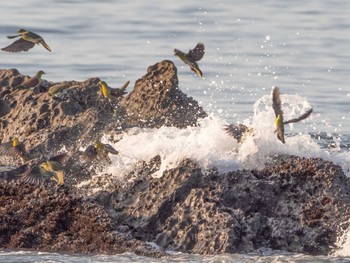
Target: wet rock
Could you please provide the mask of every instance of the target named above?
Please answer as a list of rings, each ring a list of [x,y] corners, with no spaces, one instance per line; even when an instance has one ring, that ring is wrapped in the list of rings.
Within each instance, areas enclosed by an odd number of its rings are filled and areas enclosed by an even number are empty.
[[[313,254],[328,254],[336,249],[336,238],[349,227],[350,184],[340,167],[320,159],[283,156],[276,157],[261,170],[245,170],[219,174],[215,169],[204,173],[198,165],[189,159],[184,160],[175,168],[165,171],[159,179],[151,177],[161,168],[162,160],[158,154],[149,161],[141,161],[124,180],[111,182],[108,188],[88,198],[82,188],[74,188],[78,183],[92,177],[99,168],[88,170],[79,160],[80,148],[89,145],[104,134],[109,134],[118,140],[122,138],[122,132],[131,127],[158,127],[165,125],[180,127],[197,124],[198,119],[207,115],[200,106],[179,89],[176,69],[172,61],[163,61],[150,67],[146,75],[136,81],[134,89],[125,97],[107,101],[100,93],[99,78],[92,78],[82,82],[70,81],[59,83],[45,82],[35,91],[15,88],[29,77],[21,75],[17,70],[0,70],[0,138],[3,143],[17,135],[34,157],[30,162],[35,164],[44,157],[56,155],[63,148],[68,152],[66,186],[58,189],[51,182],[39,187],[21,184],[16,180],[26,167],[21,165],[19,160],[0,155],[0,164],[14,169],[0,171],[0,246],[13,249],[30,249],[78,253],[121,253],[129,251],[151,256],[162,256],[164,252],[147,247],[147,242],[155,242],[164,249],[203,254],[234,253],[244,253],[266,248]]]
[[[349,179],[344,175],[340,167],[320,159],[281,156],[261,171],[238,171],[220,175],[214,172],[203,174],[198,166],[187,159],[176,168],[165,172],[162,178],[151,178],[147,175],[142,179],[135,180],[134,184],[128,185],[124,191],[117,189],[114,193],[114,208],[118,213],[117,217],[119,221],[132,227],[135,236],[143,240],[151,240],[166,249],[203,254],[232,253],[246,253],[264,247],[301,253],[315,254],[328,254],[336,249],[337,236],[343,231],[344,224],[348,226],[350,203]]]

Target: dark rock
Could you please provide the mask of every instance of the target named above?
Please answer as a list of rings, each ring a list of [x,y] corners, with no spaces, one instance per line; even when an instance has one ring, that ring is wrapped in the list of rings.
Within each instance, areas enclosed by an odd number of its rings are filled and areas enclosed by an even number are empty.
[[[129,251],[133,251],[139,254],[147,256],[160,256],[165,253],[150,248],[144,243],[124,234],[118,232],[112,218],[109,214],[103,207],[92,200],[85,199],[80,195],[66,188],[60,188],[56,190],[43,187],[35,187],[28,185],[15,184],[11,186],[0,185],[0,213],[1,217],[0,234],[0,246],[5,248],[14,249],[27,249],[47,251],[57,251],[75,253],[91,253],[108,254],[123,253]]]
[[[136,81],[133,91],[125,98],[121,100],[121,106],[125,108],[127,115],[128,122],[135,126],[158,127],[166,125],[167,126],[185,127],[195,125],[198,118],[206,117],[206,114],[194,99],[189,97],[180,90],[178,86],[177,70],[172,61],[166,60],[149,67],[146,75]]]
[[[272,159],[263,170],[242,170],[220,175],[215,169],[204,173],[198,165],[190,160],[184,160],[176,168],[165,171],[160,179],[151,175],[160,170],[162,159],[158,154],[149,161],[143,160],[124,180],[111,182],[108,188],[90,197],[85,196],[84,188],[76,188],[76,184],[92,177],[99,168],[87,169],[80,161],[80,147],[89,145],[104,134],[109,134],[118,140],[122,138],[122,132],[135,126],[156,128],[165,125],[180,127],[196,125],[198,119],[207,116],[198,103],[180,91],[175,66],[168,60],[149,67],[147,74],[136,82],[134,89],[126,98],[107,100],[100,93],[99,78],[92,78],[82,82],[72,81],[53,83],[46,81],[35,91],[15,88],[27,78],[15,70],[0,70],[0,138],[3,143],[16,136],[21,139],[34,158],[24,165],[18,160],[0,155],[0,165],[15,168],[0,172],[0,247],[15,249],[29,249],[78,253],[121,253],[129,251],[149,256],[162,256],[164,252],[148,247],[147,241],[155,242],[163,248],[191,253],[207,254],[251,252],[261,248],[266,248],[312,254],[331,254],[336,248],[337,237],[349,227],[350,184],[340,167],[321,159],[280,156]],[[45,157],[56,155],[64,147],[68,152],[65,186],[58,188],[51,183],[36,187],[18,182],[19,175],[25,171],[27,165],[36,164]],[[64,85],[61,93],[51,95],[48,91],[54,85]]]

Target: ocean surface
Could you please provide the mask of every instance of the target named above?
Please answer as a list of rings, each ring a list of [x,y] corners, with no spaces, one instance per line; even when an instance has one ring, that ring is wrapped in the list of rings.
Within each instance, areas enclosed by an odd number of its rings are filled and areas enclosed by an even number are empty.
[[[99,77],[113,87],[118,87],[128,80],[133,83],[146,73],[147,67],[165,59],[172,60],[178,68],[179,87],[182,91],[196,99],[209,115],[198,127],[190,127],[181,131],[173,128],[131,130],[115,145],[121,153],[107,172],[120,175],[120,171],[131,169],[138,160],[146,160],[159,153],[164,161],[161,171],[173,167],[184,157],[191,157],[204,168],[217,167],[223,172],[243,168],[255,168],[263,163],[263,157],[272,154],[293,154],[301,156],[321,157],[341,165],[345,173],[350,177],[350,21],[349,17],[350,1],[326,0],[322,1],[276,0],[173,1],[53,0],[27,0],[23,1],[5,1],[1,2],[0,46],[4,47],[13,42],[5,36],[15,34],[20,27],[40,34],[52,49],[51,54],[41,46],[36,46],[27,53],[12,53],[0,52],[0,69],[16,68],[23,74],[32,76],[40,69],[45,71],[44,79],[55,82],[67,80],[85,80],[91,77]],[[206,256],[175,254],[167,259],[158,260],[140,257],[133,254],[109,256],[66,255],[51,253],[18,252],[0,251],[0,262],[233,262],[350,262],[350,243],[345,234],[338,238],[343,247],[332,256],[316,257],[275,252],[264,255],[234,255]],[[286,146],[275,139],[273,124],[274,117],[271,105],[271,86],[281,87],[283,107],[287,119],[296,117],[311,107],[315,110],[310,118],[300,123],[286,126]],[[205,44],[206,54],[199,64],[205,78],[199,78],[172,53],[174,48],[186,51],[193,48],[199,41]],[[222,131],[222,126],[230,123],[243,123],[254,128],[256,134],[236,151],[231,150],[238,145]],[[138,140],[145,140],[144,150],[138,149]]]

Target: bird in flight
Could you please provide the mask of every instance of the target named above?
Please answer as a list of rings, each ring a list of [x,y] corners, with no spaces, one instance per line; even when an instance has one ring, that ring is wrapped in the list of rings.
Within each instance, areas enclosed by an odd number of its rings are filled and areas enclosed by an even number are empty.
[[[312,108],[310,109],[300,116],[296,118],[286,121],[283,120],[283,115],[282,106],[280,95],[280,90],[277,86],[273,88],[272,97],[272,104],[275,114],[276,119],[274,123],[275,127],[275,133],[277,134],[277,138],[283,143],[285,143],[284,132],[284,125],[290,123],[295,123],[300,121],[309,117],[313,110]]]
[[[195,73],[201,77],[203,77],[202,71],[199,68],[197,61],[201,60],[203,57],[205,52],[205,48],[203,43],[198,43],[194,49],[188,51],[190,52],[186,53],[185,53],[177,49],[174,49],[174,55],[179,57],[182,61],[188,65],[189,65],[190,69],[195,72]]]
[[[12,36],[6,36],[10,39],[20,37],[20,38],[7,47],[2,48],[3,51],[12,52],[16,52],[27,51],[34,47],[35,44],[40,44],[44,46],[47,50],[51,52],[51,49],[46,43],[42,37],[30,31],[22,29],[19,29],[17,32],[20,34]]]

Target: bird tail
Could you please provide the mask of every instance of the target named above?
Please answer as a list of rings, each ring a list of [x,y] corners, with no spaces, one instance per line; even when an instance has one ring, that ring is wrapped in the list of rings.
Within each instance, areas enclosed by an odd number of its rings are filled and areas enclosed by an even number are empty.
[[[40,43],[49,51],[51,52],[52,51],[50,47],[48,46],[44,40],[43,39]]]
[[[196,66],[198,67],[190,65],[191,70],[195,72],[198,76],[203,77],[203,73],[202,72],[199,68],[200,67]]]
[[[297,118],[292,119],[285,122],[283,123],[285,124],[298,122],[309,117],[313,110],[312,108],[310,109],[303,114]]]
[[[127,87],[129,85],[130,81],[128,81],[119,89],[122,91],[124,91]]]

